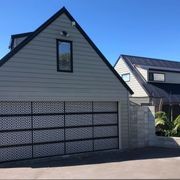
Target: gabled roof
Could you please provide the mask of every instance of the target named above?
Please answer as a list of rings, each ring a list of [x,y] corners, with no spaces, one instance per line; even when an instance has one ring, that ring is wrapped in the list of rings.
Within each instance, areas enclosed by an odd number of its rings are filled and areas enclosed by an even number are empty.
[[[92,41],[80,26],[77,22],[71,15],[65,7],[64,7],[61,9],[50,18],[43,24],[38,28],[23,41],[11,51],[1,59],[0,63],[0,67],[5,63],[13,56],[17,53],[18,53],[20,49],[21,49],[27,44],[42,31],[50,24],[55,20],[61,15],[63,14],[63,13],[67,15],[67,16],[70,20],[75,22],[76,23],[76,27],[88,42],[96,52],[102,59],[104,62],[109,68],[113,73],[119,80],[129,92],[131,94],[133,94],[133,92],[130,87],[126,84],[116,71],[111,65],[105,57]]]
[[[154,83],[148,82],[146,81],[137,69],[136,67],[139,65],[140,66],[151,66],[149,67],[155,66],[160,68],[161,70],[161,67],[166,68],[166,66],[170,65],[171,68],[175,68],[180,69],[180,62],[176,62],[163,60],[154,59],[145,57],[132,56],[126,55],[121,55],[121,56],[132,72],[140,84],[149,96],[149,97],[156,98],[162,98],[163,100],[163,102],[174,103],[180,103],[180,84],[166,83],[158,83],[152,82]]]

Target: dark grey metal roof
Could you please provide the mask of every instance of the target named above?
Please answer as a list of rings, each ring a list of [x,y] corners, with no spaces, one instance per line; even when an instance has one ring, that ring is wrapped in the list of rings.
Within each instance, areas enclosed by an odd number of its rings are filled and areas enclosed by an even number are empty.
[[[124,57],[128,58],[131,62],[133,64],[142,66],[157,67],[161,68],[163,67],[165,68],[180,69],[180,62],[173,61],[167,60],[158,59],[145,57],[132,56],[126,55],[121,55]]]
[[[138,57],[136,56],[122,55],[122,57],[131,70],[133,74],[134,74],[138,81],[150,97],[156,99],[162,99],[164,103],[172,103],[180,104],[180,84],[166,83],[155,83],[147,82],[142,76],[137,69],[135,65],[143,65],[147,66],[147,65],[151,66],[167,67],[173,68],[180,69],[180,62],[176,62],[161,60],[149,58]]]

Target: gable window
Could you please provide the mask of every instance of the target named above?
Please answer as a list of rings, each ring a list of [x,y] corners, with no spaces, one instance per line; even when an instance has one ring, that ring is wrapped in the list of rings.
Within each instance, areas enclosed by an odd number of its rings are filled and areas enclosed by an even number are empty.
[[[64,72],[73,72],[73,64],[72,47],[72,43],[71,41],[61,40],[57,40],[57,71]]]
[[[165,74],[163,73],[161,73],[149,72],[149,81],[150,81],[164,82],[165,80]]]
[[[126,82],[129,82],[130,80],[130,73],[125,73],[127,74],[123,74],[121,75],[122,79]]]

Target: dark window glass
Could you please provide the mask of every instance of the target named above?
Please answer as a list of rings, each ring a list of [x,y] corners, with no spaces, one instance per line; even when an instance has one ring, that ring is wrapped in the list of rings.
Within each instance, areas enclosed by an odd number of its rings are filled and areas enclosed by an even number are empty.
[[[72,72],[72,42],[60,41],[59,40],[57,44],[58,48],[57,46],[58,54],[57,52],[58,58],[57,56],[58,60],[58,70],[61,71],[68,72]]]
[[[153,73],[151,71],[149,74],[149,81],[153,81],[154,80],[153,75]]]

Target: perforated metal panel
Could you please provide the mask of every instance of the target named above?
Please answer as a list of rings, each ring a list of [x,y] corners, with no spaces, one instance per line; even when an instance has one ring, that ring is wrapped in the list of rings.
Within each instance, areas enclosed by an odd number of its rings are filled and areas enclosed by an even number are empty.
[[[36,143],[49,142],[54,141],[52,142],[57,141],[64,141],[64,129],[59,129],[57,130],[39,130],[33,131],[33,142]]]
[[[29,102],[0,102],[0,114],[9,114],[7,115],[16,114],[30,114],[31,112],[31,103]]]
[[[3,161],[34,158],[76,153],[119,148],[118,147],[118,127],[117,104],[116,102],[4,102],[0,103],[0,162]]]
[[[0,130],[12,130],[17,129],[15,130],[22,129],[27,129],[31,128],[31,117],[24,116],[26,117],[0,117]]]
[[[113,149],[117,149],[118,147],[118,138],[114,138],[110,139],[98,139],[94,141],[94,149],[97,150],[104,150]]]
[[[76,112],[76,113],[85,112],[92,112],[92,102],[65,102],[65,112],[71,113]]]
[[[92,114],[88,115],[90,114],[85,114],[83,115],[66,115],[66,127],[71,126],[86,126],[94,124],[92,122]]]
[[[44,157],[48,156],[63,155],[64,153],[64,143],[54,143],[56,144],[51,144],[35,145],[33,147],[33,157]]]
[[[72,142],[67,142],[66,145],[66,153],[68,154],[77,153],[84,152],[88,152],[93,151],[93,140],[88,140],[84,141],[80,141]]]
[[[0,148],[0,162],[10,161],[14,160],[27,159],[32,158],[32,146],[24,146],[20,147],[14,147],[4,148]]]
[[[100,125],[113,124],[117,124],[118,122],[117,117],[117,113],[113,114],[95,114],[94,117],[94,124],[96,125]]]
[[[0,133],[0,146],[16,145],[16,144],[20,145],[18,144],[25,144],[32,143],[32,140],[31,131],[26,131],[22,132],[12,132]]]
[[[104,127],[94,127],[94,137],[108,137],[117,136],[118,135],[117,131],[118,133],[117,128],[117,126],[108,126]]]
[[[116,112],[117,110],[117,102],[94,102],[93,105],[93,111],[96,112],[114,112],[112,111]]]
[[[93,136],[93,128],[91,127],[87,127],[89,128],[76,128],[66,129],[66,140],[72,140],[81,139],[85,139],[92,138]]]
[[[46,113],[44,114],[49,113],[64,113],[64,102],[33,102],[33,113]]]
[[[51,115],[49,116],[33,116],[33,127],[36,128],[44,128],[59,127],[63,127],[64,125],[64,115]]]

